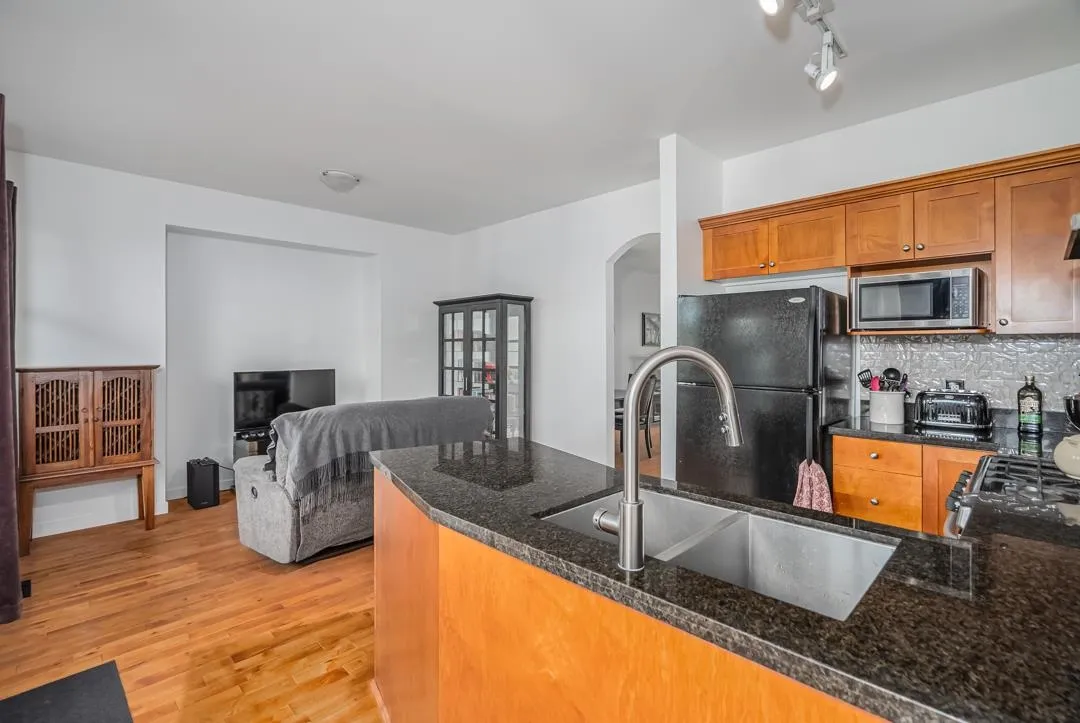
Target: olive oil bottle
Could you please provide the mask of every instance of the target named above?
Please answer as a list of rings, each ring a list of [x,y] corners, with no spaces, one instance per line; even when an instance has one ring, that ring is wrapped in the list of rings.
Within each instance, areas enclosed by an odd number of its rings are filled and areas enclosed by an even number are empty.
[[[1035,384],[1034,375],[1026,375],[1024,386],[1020,388],[1017,395],[1018,415],[1018,425],[1020,434],[1030,436],[1040,436],[1042,432],[1043,420],[1042,393]]]

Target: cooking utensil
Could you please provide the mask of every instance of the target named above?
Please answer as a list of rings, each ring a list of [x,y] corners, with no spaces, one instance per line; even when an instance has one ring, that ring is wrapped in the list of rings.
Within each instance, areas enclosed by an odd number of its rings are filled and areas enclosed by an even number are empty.
[[[890,367],[883,370],[881,377],[883,384],[883,390],[888,391],[898,391],[902,374],[898,369]]]
[[[908,374],[904,373],[901,378],[900,383],[900,390],[906,393],[908,392]]]
[[[881,391],[881,379],[877,376],[873,376],[870,382],[869,389],[872,391]]]
[[[865,388],[870,389],[870,383],[873,377],[873,372],[869,369],[865,369],[857,373],[857,378],[860,384]]]

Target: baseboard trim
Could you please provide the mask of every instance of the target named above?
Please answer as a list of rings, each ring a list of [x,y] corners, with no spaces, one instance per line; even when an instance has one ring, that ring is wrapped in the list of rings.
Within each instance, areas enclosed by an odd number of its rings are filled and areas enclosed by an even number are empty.
[[[383,723],[391,723],[390,715],[377,683],[374,678],[370,681],[369,685],[373,698],[375,699],[380,717]]]

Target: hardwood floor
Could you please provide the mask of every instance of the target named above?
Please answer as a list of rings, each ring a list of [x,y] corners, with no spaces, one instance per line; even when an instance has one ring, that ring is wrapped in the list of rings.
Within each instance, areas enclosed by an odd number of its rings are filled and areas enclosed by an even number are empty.
[[[655,425],[652,431],[652,438],[653,442],[651,459],[647,456],[645,444],[645,430],[639,430],[638,448],[639,454],[639,470],[641,474],[657,477],[661,477],[660,456],[660,436],[659,425]],[[616,430],[614,433],[615,469],[622,469],[622,453],[619,448],[620,431]]]
[[[379,721],[376,704],[368,685],[373,673],[373,548],[366,548],[304,566],[279,565],[241,546],[237,538],[235,504],[231,498],[218,507],[195,511],[182,504],[175,513],[157,517],[157,530],[146,531],[139,520],[35,540],[30,556],[23,558],[23,576],[32,578],[33,596],[24,603],[24,618],[0,629],[0,699],[115,658],[136,723],[148,721],[253,721]]]

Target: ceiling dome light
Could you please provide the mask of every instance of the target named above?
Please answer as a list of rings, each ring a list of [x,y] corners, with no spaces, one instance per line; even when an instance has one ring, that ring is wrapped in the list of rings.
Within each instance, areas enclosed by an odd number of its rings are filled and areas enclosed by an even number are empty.
[[[347,193],[354,189],[360,182],[361,178],[356,175],[345,171],[329,169],[321,171],[320,180],[329,188],[338,193]]]
[[[762,9],[767,15],[774,16],[778,14],[784,7],[784,0],[759,0],[759,3]]]

